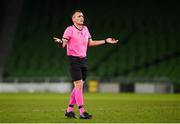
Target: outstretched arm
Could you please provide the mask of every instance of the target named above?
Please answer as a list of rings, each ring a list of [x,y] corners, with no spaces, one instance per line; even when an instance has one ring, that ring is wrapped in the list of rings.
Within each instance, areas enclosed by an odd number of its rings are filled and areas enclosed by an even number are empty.
[[[55,43],[60,47],[65,48],[67,44],[67,39],[63,39],[65,38],[60,39],[55,37],[53,37]]]
[[[104,40],[94,40],[90,39],[89,42],[88,46],[97,46],[102,45],[107,43],[114,44],[118,43],[118,40],[117,40],[113,38],[108,38]]]

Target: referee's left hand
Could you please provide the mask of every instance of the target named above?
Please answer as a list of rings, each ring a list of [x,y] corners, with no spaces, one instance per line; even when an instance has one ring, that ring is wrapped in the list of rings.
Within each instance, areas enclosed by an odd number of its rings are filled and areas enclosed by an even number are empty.
[[[106,41],[107,43],[114,44],[118,43],[118,40],[117,40],[113,38],[107,38]]]

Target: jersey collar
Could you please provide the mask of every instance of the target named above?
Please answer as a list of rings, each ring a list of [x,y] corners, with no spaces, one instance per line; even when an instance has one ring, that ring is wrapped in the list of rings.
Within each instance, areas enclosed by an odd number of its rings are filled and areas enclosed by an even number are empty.
[[[82,29],[80,29],[74,25],[73,25],[77,30],[82,31],[83,30],[84,26],[84,24],[82,28]]]

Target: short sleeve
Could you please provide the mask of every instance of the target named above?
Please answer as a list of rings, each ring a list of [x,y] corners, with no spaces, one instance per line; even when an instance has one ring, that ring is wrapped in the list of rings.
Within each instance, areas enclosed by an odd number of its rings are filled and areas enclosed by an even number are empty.
[[[67,27],[65,31],[64,30],[63,38],[69,40],[72,36],[72,28],[71,27]]]
[[[91,39],[91,35],[89,31],[88,32],[88,38]]]
[[[88,28],[86,26],[87,31],[88,39],[91,39],[91,35]]]

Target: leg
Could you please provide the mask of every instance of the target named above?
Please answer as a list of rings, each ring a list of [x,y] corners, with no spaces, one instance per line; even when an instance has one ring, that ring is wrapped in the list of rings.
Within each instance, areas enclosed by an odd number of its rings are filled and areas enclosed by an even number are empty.
[[[70,65],[70,71],[73,82],[74,84],[74,80],[78,80],[81,79],[81,72],[80,68],[78,64],[73,64],[75,63],[71,64]],[[73,111],[73,108],[76,103],[75,95],[76,89],[76,87],[74,87],[71,93],[70,98],[69,105],[67,109],[67,112],[69,112]]]
[[[83,93],[83,81],[81,80],[76,80],[78,81],[74,81],[75,91],[75,99],[77,104],[79,108],[80,113],[81,115],[84,111],[85,112],[84,106]]]
[[[66,111],[69,112],[73,111],[73,108],[76,103],[75,96],[75,89],[74,87],[71,93],[69,102],[69,106],[68,106]]]
[[[76,116],[74,112],[73,113],[73,108],[76,102],[75,97],[75,88],[74,88],[71,93],[70,98],[69,105],[66,110],[65,116],[69,118],[76,118]]]
[[[70,71],[71,77],[74,83],[75,80],[77,80],[81,79],[81,72],[80,67],[76,61],[75,59],[71,58],[69,58],[69,63],[70,67],[69,65],[70,69],[69,67]],[[65,116],[69,117],[70,118],[76,118],[75,115],[74,111],[73,113],[73,108],[76,103],[75,95],[76,91],[76,88],[74,87],[71,93],[70,98],[69,104],[66,111]]]
[[[75,88],[76,89],[75,92],[75,96],[76,102],[78,106],[80,113],[80,119],[91,119],[92,117],[92,115],[89,115],[85,110],[84,106],[83,93],[83,81],[81,80],[76,81],[74,82]]]

